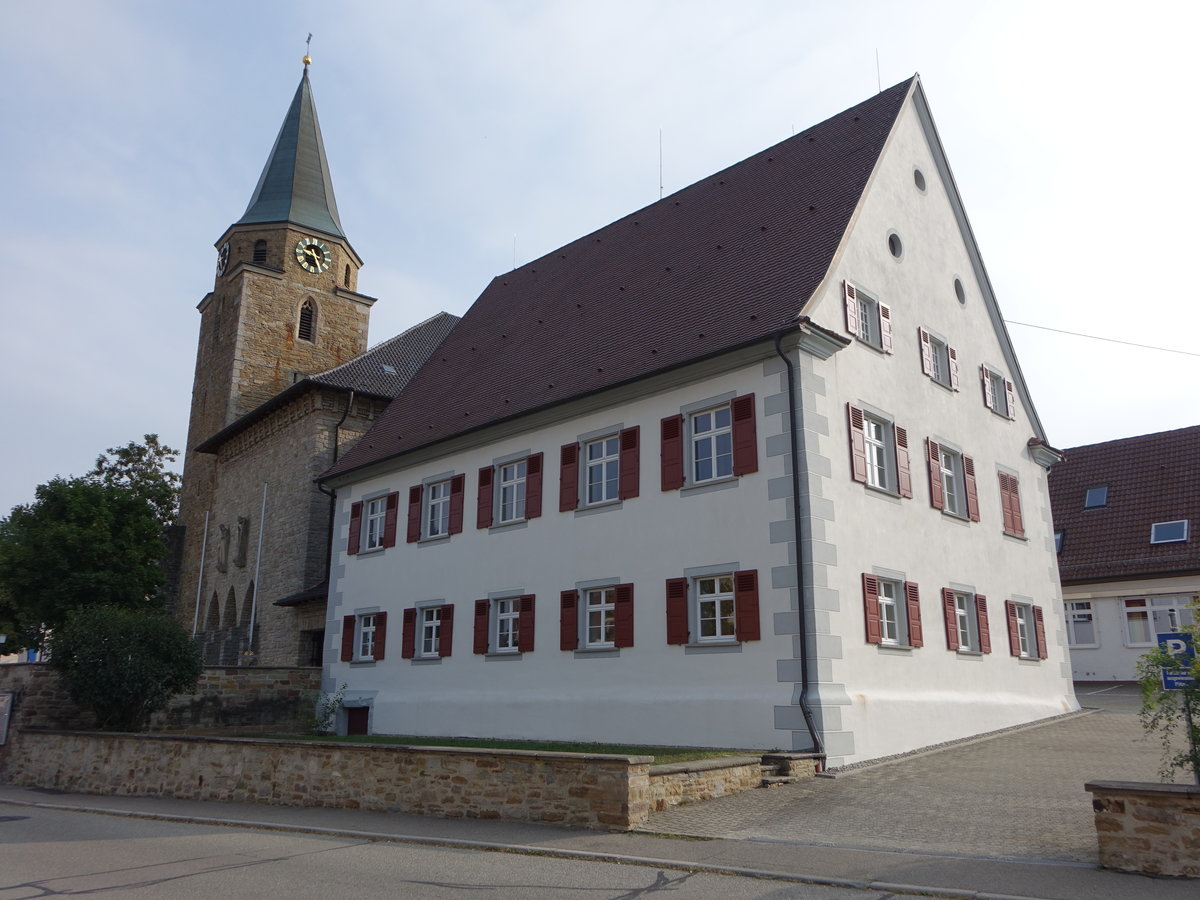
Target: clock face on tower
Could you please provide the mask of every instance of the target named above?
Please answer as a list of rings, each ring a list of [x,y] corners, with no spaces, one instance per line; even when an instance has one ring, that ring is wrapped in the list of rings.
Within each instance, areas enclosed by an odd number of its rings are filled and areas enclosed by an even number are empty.
[[[328,246],[321,241],[314,238],[304,238],[295,245],[295,256],[298,263],[307,271],[318,274],[327,270],[331,263],[331,255]]]

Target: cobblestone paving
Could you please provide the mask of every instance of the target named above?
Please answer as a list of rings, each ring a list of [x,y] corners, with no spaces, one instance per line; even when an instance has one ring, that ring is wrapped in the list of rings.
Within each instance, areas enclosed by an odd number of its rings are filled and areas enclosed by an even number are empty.
[[[1084,706],[1106,705],[1101,710],[840,774],[767,789],[761,789],[653,814],[641,830],[658,833],[834,845],[845,847],[1087,862],[1097,860],[1091,797],[1082,787],[1088,780],[1158,781],[1159,747],[1144,738],[1127,686],[1110,695],[1090,695],[1082,685],[1078,697]]]

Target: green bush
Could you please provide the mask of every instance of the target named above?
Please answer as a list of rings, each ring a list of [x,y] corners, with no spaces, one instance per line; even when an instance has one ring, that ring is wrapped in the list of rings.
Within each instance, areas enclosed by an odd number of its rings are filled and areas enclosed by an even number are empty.
[[[1160,778],[1168,783],[1179,772],[1189,772],[1200,785],[1200,657],[1187,666],[1179,657],[1171,656],[1161,646],[1139,658],[1137,670],[1142,696],[1141,722],[1148,733],[1158,732],[1163,752]],[[1179,676],[1190,675],[1193,679],[1190,685],[1181,689],[1168,690],[1163,687],[1162,674],[1165,669]],[[1200,627],[1190,626],[1182,629],[1191,633],[1194,640],[1200,643]]]
[[[193,689],[203,670],[201,655],[185,630],[174,620],[162,614],[107,606],[92,606],[71,611],[64,626],[51,636],[51,664],[56,668],[71,699],[82,708],[93,712],[100,730],[132,732],[146,730],[151,714],[165,707],[172,696]]]

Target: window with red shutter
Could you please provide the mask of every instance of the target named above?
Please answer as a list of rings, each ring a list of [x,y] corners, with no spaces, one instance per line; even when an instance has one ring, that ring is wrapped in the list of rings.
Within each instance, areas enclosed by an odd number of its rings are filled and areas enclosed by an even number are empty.
[[[954,590],[944,587],[941,592],[945,626],[946,630],[947,646],[948,650],[958,650],[960,646],[957,603],[957,596]]]
[[[990,631],[988,619],[986,596],[977,594],[975,595],[976,619],[978,628],[980,644],[980,653],[991,654]]]
[[[877,577],[867,573],[863,573],[862,578],[866,641],[870,643],[879,644],[883,642],[879,604],[879,582]]]
[[[684,420],[682,414],[661,419],[661,487],[663,491],[678,490],[684,483],[683,428]]]
[[[666,600],[667,644],[687,644],[690,639],[688,613],[689,583],[687,578],[674,578],[666,580]]]
[[[614,646],[618,648],[632,647],[634,643],[634,586],[630,583],[616,585],[614,591],[615,595],[614,608]]]
[[[527,457],[526,476],[526,494],[524,518],[529,519],[540,517],[542,513],[543,453],[539,452]]]
[[[579,644],[578,607],[578,590],[565,590],[560,593],[560,650],[569,651],[577,649]]]
[[[1013,601],[1009,600],[1005,602],[1006,614],[1011,655],[1017,657],[1021,657],[1020,623],[1019,625],[1017,606]]]
[[[417,620],[417,609],[405,609],[402,616],[402,659],[412,659],[415,655]]]
[[[940,510],[944,509],[944,494],[943,489],[940,444],[926,438],[926,453],[930,487],[931,507]]]
[[[486,466],[479,469],[479,483],[477,501],[477,528],[482,529],[491,527],[493,523],[493,511],[494,493],[493,486],[494,466]]]
[[[490,611],[491,601],[487,599],[475,600],[474,616],[473,653],[478,654],[485,654],[489,652],[490,632]]]
[[[563,445],[560,449],[560,483],[559,488],[560,512],[565,512],[577,509],[579,504],[579,446],[578,442]]]
[[[340,659],[344,662],[348,662],[354,660],[354,645],[356,633],[357,621],[357,616],[353,615],[348,615],[343,617],[343,627],[341,639],[341,650]]]
[[[1023,521],[1019,493],[1019,483],[1017,478],[1001,471],[998,475],[1000,492],[1004,531],[1015,536],[1024,536]]]
[[[533,652],[534,648],[535,624],[535,595],[524,595],[519,598],[519,620],[518,649],[520,653]]]
[[[905,582],[903,586],[906,609],[909,646],[916,648],[923,647],[923,634],[920,611],[919,588],[915,582]]]
[[[758,576],[757,570],[743,570],[734,573],[734,588],[736,627],[735,636],[738,641],[755,641],[761,639]]]
[[[1046,641],[1044,618],[1044,613],[1042,607],[1034,605],[1032,610],[1035,628],[1035,634],[1037,647],[1036,651],[1038,658],[1043,659],[1048,658],[1048,649]]]
[[[373,652],[372,656],[376,661],[380,661],[385,658],[387,623],[388,614],[385,612],[379,612],[374,614],[374,625],[375,629],[374,636]]]
[[[351,516],[349,528],[349,534],[347,546],[347,554],[358,554],[361,544],[361,530],[363,507],[363,501],[358,501],[351,504]]]
[[[634,426],[620,431],[619,436],[620,449],[619,468],[619,500],[624,500],[638,497],[640,492],[640,426]]]
[[[439,609],[439,620],[440,624],[438,652],[438,656],[442,658],[451,657],[452,651],[454,616],[454,604],[444,604]]]
[[[449,531],[451,535],[463,532],[464,509],[465,475],[460,474],[452,477],[451,484],[449,520]]]
[[[757,451],[755,394],[751,393],[734,398],[731,402],[733,455],[733,475],[740,476],[755,473],[758,469]]]
[[[418,542],[421,537],[421,519],[423,490],[423,485],[416,485],[409,488],[407,517],[406,542],[411,543]]]
[[[912,498],[911,472],[907,433],[906,429],[897,426],[893,426],[897,475],[897,486],[900,496],[906,498]]]
[[[392,492],[387,495],[384,533],[382,547],[387,548],[394,547],[396,543],[397,524],[398,520],[399,492]]]
[[[980,516],[977,485],[973,458],[963,455],[962,461],[964,476],[964,484],[968,516],[971,521],[980,522]]]

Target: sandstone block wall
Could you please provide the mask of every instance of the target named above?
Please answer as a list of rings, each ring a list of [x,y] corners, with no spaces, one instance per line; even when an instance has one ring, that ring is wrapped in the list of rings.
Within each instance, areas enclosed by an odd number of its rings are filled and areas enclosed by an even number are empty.
[[[729,757],[653,767],[650,774],[649,797],[651,811],[657,812],[679,805],[706,800],[759,787],[763,777],[762,759],[757,756]]]
[[[1200,877],[1200,786],[1190,785],[1097,781],[1084,785],[1092,793],[1101,867],[1157,875]]]

